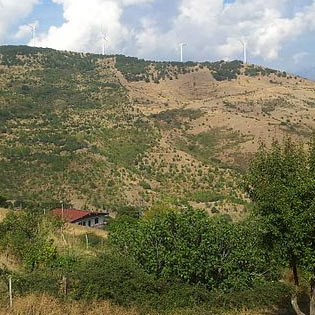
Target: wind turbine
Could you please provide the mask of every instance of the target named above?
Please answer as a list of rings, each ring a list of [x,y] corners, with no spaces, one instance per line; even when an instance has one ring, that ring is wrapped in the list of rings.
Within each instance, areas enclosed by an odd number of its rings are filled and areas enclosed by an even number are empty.
[[[246,64],[247,64],[247,42],[242,38],[240,41],[243,47],[243,63]]]
[[[181,62],[183,62],[183,47],[188,45],[185,43],[181,43],[179,44],[180,46],[181,60],[180,58]]]
[[[28,27],[30,27],[32,34],[33,47],[35,47],[35,40],[36,28],[36,24],[28,24]]]
[[[102,45],[102,55],[105,55],[106,43],[107,40],[108,42],[108,39],[106,35],[106,33],[103,29],[103,27],[101,27],[101,31]]]

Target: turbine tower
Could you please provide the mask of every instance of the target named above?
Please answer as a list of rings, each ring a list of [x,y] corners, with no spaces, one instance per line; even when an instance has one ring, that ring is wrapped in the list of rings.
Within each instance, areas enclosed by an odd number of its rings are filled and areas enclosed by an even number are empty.
[[[185,43],[180,43],[180,47],[181,59],[180,59],[182,63],[183,61],[183,47],[188,45]]]
[[[103,26],[101,26],[101,31],[102,47],[102,55],[105,55],[106,47],[106,41],[108,41],[108,39],[106,35],[106,33],[103,29]]]
[[[30,28],[32,33],[32,37],[33,47],[35,47],[35,39],[36,29],[36,25],[34,24],[28,24],[28,25]]]
[[[107,39],[108,40],[105,33],[102,33],[102,55],[105,55],[106,43]]]
[[[247,64],[247,42],[243,39],[240,40],[240,41],[243,47],[243,63],[246,64]]]

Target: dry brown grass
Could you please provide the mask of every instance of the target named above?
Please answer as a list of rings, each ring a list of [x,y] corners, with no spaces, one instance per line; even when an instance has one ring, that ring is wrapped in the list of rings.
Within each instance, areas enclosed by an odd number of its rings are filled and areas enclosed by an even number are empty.
[[[21,270],[21,266],[18,261],[15,260],[14,257],[7,255],[7,253],[1,253],[0,256],[0,268],[6,268],[9,270],[17,272],[17,271]]]
[[[108,235],[108,232],[101,229],[93,228],[86,227],[73,224],[66,224],[65,228],[65,232],[71,235],[75,236],[79,236],[84,235],[88,233],[92,233],[99,237],[106,239],[107,239]]]
[[[259,311],[247,310],[243,310],[241,311],[233,312],[229,312],[221,315],[266,315],[271,313],[268,311]]]
[[[84,255],[82,256],[90,255],[95,256],[96,252],[96,249],[92,247],[86,248],[85,235],[93,235],[99,238],[105,242],[108,237],[108,232],[100,229],[92,228],[85,227],[73,224],[66,224],[62,229],[57,231],[50,235],[53,240],[59,251],[63,252],[65,251],[69,253],[69,251],[78,256]]]
[[[115,305],[107,301],[88,303],[78,302],[74,301],[70,302],[64,302],[55,298],[44,295],[30,295],[23,297],[18,297],[14,299],[13,308],[11,309],[8,307],[7,302],[0,301],[0,315],[140,315],[145,313],[133,308],[126,308]],[[244,310],[231,311],[223,313],[221,311],[217,313],[214,311],[203,311],[191,308],[193,309],[182,309],[171,311],[167,314],[172,315],[219,315],[268,315],[275,314],[275,310],[260,310],[262,311],[244,309]],[[145,314],[149,315],[159,315],[160,313],[152,311]]]
[[[246,310],[247,309],[243,310],[231,311],[224,313],[221,312],[217,313],[217,314],[224,315],[271,315],[270,311],[263,311],[265,310],[260,311]],[[172,312],[171,315],[192,315],[196,314],[196,312],[192,309],[188,310],[183,311],[183,310]],[[215,311],[210,312],[204,311],[206,312],[199,312],[201,311],[197,312],[198,315],[216,315]]]
[[[13,307],[14,308],[10,309],[6,306],[0,304],[0,315],[135,315],[140,314],[134,309],[128,309],[116,306],[106,301],[101,302],[97,303],[86,304],[79,302],[64,303],[52,297],[44,296],[28,295],[30,296],[16,298],[14,301]]]
[[[0,223],[2,221],[10,210],[4,209],[5,208],[0,208]]]

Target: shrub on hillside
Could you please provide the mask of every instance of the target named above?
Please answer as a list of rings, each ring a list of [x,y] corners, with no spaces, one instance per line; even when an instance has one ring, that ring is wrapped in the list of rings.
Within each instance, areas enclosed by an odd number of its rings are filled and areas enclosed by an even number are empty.
[[[155,288],[153,278],[140,269],[134,261],[118,254],[114,254],[109,252],[105,252],[94,258],[84,260],[76,264],[69,275],[74,280],[70,286],[70,294],[73,298],[78,299],[96,300],[97,299],[110,299],[121,305],[131,305],[137,301],[145,301],[145,296],[150,292],[154,292]]]
[[[0,195],[0,207],[1,207],[5,208],[9,206],[8,205],[6,198]]]

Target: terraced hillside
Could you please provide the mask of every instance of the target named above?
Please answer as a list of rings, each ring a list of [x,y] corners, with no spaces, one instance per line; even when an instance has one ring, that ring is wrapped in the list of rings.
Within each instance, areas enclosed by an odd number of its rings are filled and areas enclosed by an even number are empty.
[[[187,201],[196,208],[204,208],[213,213],[228,212],[237,216],[246,211],[247,202],[238,186],[243,171],[261,139],[267,142],[287,134],[297,137],[307,137],[315,128],[315,83],[281,72],[252,65],[243,65],[240,61],[208,63],[168,63],[152,62],[121,56],[101,56],[26,47],[2,46],[0,50],[0,172],[0,194],[10,201],[49,203],[65,200],[75,206],[116,209],[123,205],[132,205],[140,209],[161,200],[184,205]]]

